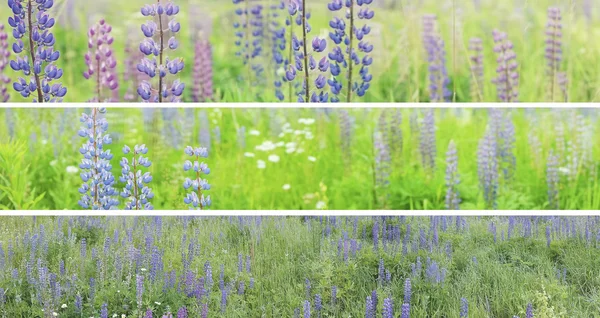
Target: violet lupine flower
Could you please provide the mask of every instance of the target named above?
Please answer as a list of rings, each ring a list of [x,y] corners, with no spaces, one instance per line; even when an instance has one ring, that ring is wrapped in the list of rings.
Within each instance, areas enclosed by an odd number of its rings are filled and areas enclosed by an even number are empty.
[[[558,156],[551,151],[548,157],[547,162],[547,174],[548,200],[550,209],[559,210],[559,185],[560,179],[558,170],[559,168],[559,160]]]
[[[208,40],[201,40],[197,40],[195,45],[193,75],[192,101],[197,102],[204,102],[213,99],[213,67],[212,46]]]
[[[150,308],[148,308],[145,313],[144,318],[153,318],[153,316],[152,309]]]
[[[136,297],[138,308],[139,309],[141,308],[143,299],[144,285],[144,276],[142,275],[136,275]]]
[[[321,295],[319,294],[315,294],[315,298],[314,302],[315,310],[317,313],[317,317],[321,317],[322,306],[322,302]]]
[[[0,102],[4,103],[8,101],[10,97],[8,93],[8,85],[11,80],[3,73],[7,65],[9,65],[10,50],[8,48],[8,35],[5,31],[5,28],[3,24],[0,24]]]
[[[493,36],[495,45],[494,50],[497,54],[497,60],[498,66],[496,70],[497,76],[492,82],[496,85],[498,98],[502,102],[518,102],[519,93],[518,92],[519,80],[518,65],[516,61],[516,55],[513,49],[513,45],[511,41],[507,39],[506,33],[497,30],[493,30]]]
[[[526,318],[533,318],[534,316],[533,307],[531,303],[528,303],[526,310]]]
[[[465,318],[468,317],[468,302],[466,298],[461,298],[461,302],[460,315],[461,318]]]
[[[453,140],[451,140],[446,155],[446,194],[445,201],[446,209],[451,210],[459,210],[460,208],[459,204],[461,200],[457,187],[460,182],[460,178],[458,172],[458,158],[456,146]]]
[[[174,35],[180,31],[181,26],[173,17],[179,13],[179,7],[171,2],[161,2],[161,0],[157,0],[157,3],[144,6],[141,10],[142,15],[148,17],[153,17],[154,20],[151,20],[142,25],[141,29],[146,39],[141,42],[139,49],[146,57],[141,60],[137,67],[138,71],[145,74],[150,77],[150,80],[141,82],[137,90],[140,97],[146,102],[157,102],[161,103],[165,100],[172,102],[180,102],[185,86],[179,79],[174,80],[169,86],[166,82],[167,73],[175,75],[182,71],[184,67],[183,58],[177,58],[171,59],[166,56],[166,49],[175,50],[178,46],[178,42]],[[149,81],[155,78],[158,75],[158,86],[154,89]]]
[[[85,55],[85,62],[87,66],[87,70],[83,74],[84,78],[88,79],[92,78],[95,82],[96,86],[96,96],[91,100],[96,102],[111,101],[115,102],[119,100],[112,100],[113,94],[118,88],[118,77],[116,69],[117,62],[113,53],[112,46],[114,39],[110,34],[113,28],[102,19],[98,23],[89,29],[88,34],[88,51]],[[109,89],[105,92],[103,89]]]
[[[310,301],[306,300],[303,303],[303,317],[306,318],[310,318],[311,316],[311,306]]]
[[[548,21],[546,25],[546,41],[545,57],[547,61],[547,69],[546,73],[548,77],[548,86],[547,93],[550,101],[554,102],[557,89],[558,79],[558,75],[562,58],[562,50],[561,46],[562,32],[561,13],[559,8],[555,7],[550,7],[547,11],[547,15]]]
[[[496,208],[497,204],[498,174],[498,170],[496,138],[492,132],[488,131],[482,139],[480,140],[478,148],[477,156],[478,173],[480,185],[484,193],[484,197],[487,207]]]
[[[83,113],[79,121],[84,124],[78,133],[80,137],[86,138],[86,143],[79,149],[84,158],[78,167],[84,171],[79,175],[84,182],[78,191],[83,195],[78,202],[81,207],[85,209],[101,209],[108,210],[117,206],[119,202],[114,197],[117,192],[113,186],[115,180],[111,171],[112,167],[110,161],[113,157],[110,151],[105,149],[105,145],[109,145],[112,141],[109,135],[105,134],[108,128],[108,123],[102,115],[106,112],[106,108],[92,108],[90,115]]]
[[[394,318],[393,301],[391,298],[385,298],[383,304],[383,309],[382,318]]]
[[[122,175],[119,181],[125,183],[125,187],[120,194],[123,198],[129,199],[125,207],[128,210],[152,210],[154,206],[148,201],[154,197],[153,190],[147,186],[152,179],[152,177],[149,172],[142,173],[141,167],[149,168],[151,164],[147,157],[142,156],[148,153],[148,148],[144,144],[140,146],[136,144],[134,147],[131,162],[131,164],[127,158],[123,157],[120,162],[122,169]],[[128,154],[132,151],[126,144],[123,148],[123,154]]]
[[[331,293],[331,302],[332,306],[335,306],[337,301],[337,286],[332,286]]]
[[[107,303],[103,303],[101,307],[101,311],[100,316],[102,318],[108,318],[108,305]]]
[[[244,66],[247,68],[245,81],[248,83],[248,88],[258,84],[263,75],[264,68],[259,61],[255,61],[261,56],[263,50],[262,46],[264,34],[264,24],[263,7],[260,3],[252,5],[250,0],[233,0],[233,4],[238,4],[243,3],[243,7],[237,8],[234,13],[239,17],[239,21],[234,22],[235,36],[235,45],[240,48],[236,55],[242,57]]]
[[[446,67],[446,59],[445,44],[437,30],[437,17],[434,15],[425,15],[422,20],[423,26],[423,44],[427,54],[429,87],[430,99],[431,102],[446,102],[450,101],[451,93],[448,89],[449,80]]]
[[[293,82],[298,73],[303,74],[302,79],[302,88],[298,95],[298,102],[327,102],[329,98],[329,93],[325,92],[325,87],[327,83],[327,79],[323,74],[319,74],[314,81],[310,81],[310,71],[318,70],[318,73],[324,73],[328,71],[329,67],[329,62],[325,56],[318,63],[314,56],[325,51],[327,46],[327,41],[318,37],[314,38],[311,43],[307,43],[309,40],[307,34],[311,32],[311,27],[309,23],[310,13],[305,11],[304,4],[305,0],[291,0],[288,9],[290,16],[295,18],[296,24],[302,28],[302,36],[299,40],[295,35],[291,38],[295,61],[290,63],[289,68],[285,71],[284,82]],[[308,51],[311,44],[312,51]]]
[[[203,162],[200,162],[200,158],[208,158],[208,152],[206,148],[200,147],[194,149],[190,146],[187,146],[184,151],[188,156],[195,157],[196,160],[193,163],[187,159],[184,164],[184,171],[188,171],[193,168],[196,173],[195,179],[186,178],[183,185],[186,190],[192,188],[192,191],[189,192],[184,199],[184,203],[195,209],[204,209],[211,205],[211,199],[209,194],[205,198],[204,191],[210,190],[210,185],[207,180],[201,178],[201,174],[208,175],[210,170],[207,164]]]
[[[283,0],[278,3],[272,4],[268,13],[270,22],[267,27],[271,34],[271,54],[274,64],[275,79],[273,83],[275,88],[275,93],[276,97],[279,101],[283,101],[285,98],[282,88],[282,80],[279,75],[280,70],[284,70],[289,61],[284,58],[283,54],[286,48],[287,41],[286,40],[286,26],[281,26],[279,22],[279,17],[282,12],[285,12],[286,6]],[[286,20],[286,24],[291,27],[289,20]]]
[[[180,308],[179,309],[177,312],[177,318],[188,318],[188,315],[187,308],[184,306]]]
[[[408,278],[405,280],[404,289],[404,303],[406,304],[410,304],[411,301],[412,291],[410,278]]]
[[[436,166],[435,162],[436,156],[436,141],[435,124],[434,109],[426,109],[424,112],[423,122],[421,123],[420,132],[420,141],[419,148],[420,150],[423,168],[430,173],[434,171]]]
[[[8,0],[8,6],[12,11],[12,15],[8,20],[9,25],[13,28],[13,36],[16,40],[13,44],[12,48],[17,60],[10,60],[10,66],[15,71],[21,71],[26,78],[20,77],[18,81],[13,83],[13,88],[25,98],[34,95],[33,102],[61,102],[68,90],[59,83],[51,84],[52,81],[60,79],[64,72],[55,66],[55,62],[60,58],[60,52],[52,48],[56,40],[51,30],[55,23],[55,19],[50,17],[47,12],[54,4],[54,0],[38,0],[34,1],[16,0]]]
[[[403,303],[401,309],[401,314],[400,318],[410,318],[410,305],[406,303]]]
[[[483,46],[481,38],[472,38],[469,40],[469,44],[468,49],[473,53],[470,57],[470,63],[471,79],[470,86],[471,98],[472,102],[479,102],[483,101],[484,70],[483,65]]]
[[[376,308],[374,304],[371,296],[367,296],[366,300],[365,311],[365,318],[375,318],[375,312]]]
[[[375,14],[369,7],[373,0],[332,0],[328,5],[328,9],[333,12],[344,11],[341,18],[336,16],[330,21],[329,26],[334,30],[328,34],[330,38],[336,45],[328,55],[331,65],[330,69],[332,77],[328,81],[332,94],[331,101],[335,102],[339,101],[339,95],[343,87],[343,81],[347,79],[346,90],[346,101],[351,103],[353,91],[360,97],[364,96],[367,90],[369,89],[372,76],[369,72],[369,67],[372,63],[373,59],[369,55],[373,49],[373,45],[365,41],[364,37],[370,33],[371,28],[366,24],[361,27],[356,26],[358,20],[369,20],[373,18]],[[358,72],[360,80],[354,80],[354,68],[360,65],[360,69]],[[341,75],[342,68],[347,69],[347,73],[343,78]],[[343,41],[345,48],[340,47]],[[362,53],[362,57],[357,53],[358,52]],[[356,47],[352,46],[356,43]]]
[[[389,185],[389,181],[391,165],[391,157],[388,148],[383,139],[381,131],[374,134],[375,164],[376,187],[380,188],[384,188]]]

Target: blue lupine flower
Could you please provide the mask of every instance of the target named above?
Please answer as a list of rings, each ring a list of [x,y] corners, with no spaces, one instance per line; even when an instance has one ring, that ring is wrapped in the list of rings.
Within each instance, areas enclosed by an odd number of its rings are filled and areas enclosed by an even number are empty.
[[[478,171],[479,181],[484,193],[484,198],[487,206],[495,209],[497,205],[498,175],[498,165],[496,145],[496,138],[492,132],[488,131],[479,143],[477,155]]]
[[[276,97],[279,101],[283,101],[285,99],[285,95],[282,89],[282,81],[278,75],[281,70],[285,70],[290,61],[282,56],[287,46],[286,35],[286,26],[281,26],[278,18],[283,11],[284,13],[286,8],[284,0],[278,3],[274,3],[270,7],[269,13],[270,17],[270,22],[268,26],[271,34],[271,54],[275,66],[274,70],[276,77],[273,83],[275,88],[275,93]],[[288,27],[292,27],[290,23]]]
[[[465,318],[468,317],[468,302],[466,298],[461,298],[461,302],[460,315],[461,318]]]
[[[375,311],[376,307],[374,304],[371,296],[367,296],[366,300],[365,311],[365,318],[375,318]]]
[[[83,124],[78,133],[81,137],[86,138],[86,143],[83,144],[79,151],[84,157],[79,166],[83,172],[80,175],[84,183],[79,189],[82,196],[78,203],[83,209],[112,209],[118,205],[118,200],[114,198],[116,192],[113,186],[115,180],[111,171],[112,167],[109,161],[114,157],[110,151],[105,149],[105,145],[109,145],[112,141],[109,135],[105,134],[108,128],[108,123],[102,115],[107,111],[103,108],[93,108],[90,115],[83,113],[80,120]]]
[[[468,49],[473,53],[470,57],[471,64],[470,68],[471,74],[470,90],[471,94],[471,102],[481,102],[483,98],[484,73],[483,60],[483,44],[481,38],[471,38],[469,41],[469,45]]]
[[[410,305],[406,303],[403,303],[401,309],[401,314],[400,318],[410,318]]]
[[[158,80],[157,87],[153,88],[149,81],[144,81],[140,83],[137,91],[139,96],[146,102],[162,102],[165,100],[172,102],[180,102],[185,86],[178,78],[169,84],[165,83],[167,74],[175,75],[182,71],[184,67],[184,63],[182,58],[177,58],[171,59],[166,56],[166,49],[174,50],[178,48],[178,43],[174,35],[180,31],[181,26],[173,17],[179,13],[179,7],[171,2],[164,3],[159,0],[155,4],[145,5],[141,10],[142,15],[148,17],[154,18],[141,26],[141,30],[146,38],[141,43],[139,49],[146,57],[141,60],[137,67],[138,71],[147,75],[152,79],[158,75]]]
[[[555,101],[555,96],[557,91],[559,79],[561,72],[559,72],[562,59],[562,18],[560,9],[556,7],[550,7],[547,11],[547,15],[548,21],[546,25],[546,42],[545,57],[547,61],[547,67],[548,85],[547,92],[549,101]]]
[[[121,159],[120,164],[122,168],[122,175],[120,178],[120,182],[125,183],[125,186],[120,194],[124,198],[129,199],[125,207],[128,210],[152,210],[154,206],[148,201],[154,197],[153,190],[147,186],[152,179],[152,177],[149,172],[142,173],[141,167],[149,168],[151,164],[147,157],[142,156],[148,153],[148,149],[144,144],[140,146],[135,144],[132,155],[131,162],[125,157]],[[123,154],[128,154],[132,151],[126,144],[123,149]]]
[[[184,162],[184,172],[193,169],[196,173],[194,180],[186,178],[183,185],[186,190],[191,189],[184,199],[184,203],[195,209],[197,208],[204,209],[211,205],[211,199],[209,194],[205,198],[204,191],[210,190],[210,185],[207,180],[201,178],[201,174],[207,175],[211,172],[207,164],[199,161],[201,157],[206,158],[208,157],[208,153],[207,149],[202,147],[194,148],[187,146],[184,151],[188,156],[195,157],[196,161],[192,162],[188,160]]]
[[[382,318],[394,318],[393,301],[391,298],[385,298],[384,300],[383,307],[383,311]]]
[[[293,51],[289,56],[295,58],[286,67],[286,71],[282,81],[292,83],[296,78],[297,74],[303,74],[302,79],[301,89],[297,92],[298,96],[298,102],[311,102],[315,103],[326,102],[329,100],[329,93],[324,90],[327,82],[326,77],[321,74],[318,74],[315,80],[311,82],[310,75],[311,71],[317,70],[319,73],[323,73],[327,71],[328,65],[324,56],[319,63],[315,58],[316,53],[320,53],[326,50],[327,41],[318,37],[312,39],[312,51],[309,51],[308,35],[312,29],[309,23],[311,15],[305,10],[303,1],[297,0],[293,0],[289,2],[288,11],[290,15],[288,22],[291,28],[292,20],[302,29],[302,35],[300,39],[293,35],[291,41],[291,47]]]
[[[364,37],[370,33],[371,28],[366,24],[361,27],[356,26],[357,20],[371,20],[374,16],[374,12],[368,6],[374,1],[370,0],[359,0],[355,1],[351,0],[344,1],[340,0],[333,0],[328,5],[328,9],[333,12],[341,11],[345,7],[344,13],[342,18],[336,16],[330,21],[329,26],[334,30],[328,34],[330,38],[336,45],[328,55],[331,65],[331,75],[334,77],[328,81],[331,88],[331,101],[336,102],[340,100],[339,95],[343,87],[342,81],[347,80],[346,89],[347,90],[346,97],[347,102],[351,102],[353,92],[360,97],[364,96],[367,90],[369,89],[372,76],[369,72],[369,67],[373,61],[369,54],[373,49],[374,46],[365,41]],[[347,69],[347,75],[344,79],[340,75],[342,68]],[[353,73],[358,66],[360,66],[358,73],[359,77],[355,78]],[[320,48],[321,43],[317,42],[313,42],[313,47]],[[340,48],[343,41],[345,49]]]
[[[138,308],[139,309],[141,308],[142,304],[144,288],[144,276],[142,275],[136,275],[136,297]]]
[[[528,303],[526,310],[526,318],[532,318],[534,317],[533,308],[532,304],[530,303]]]
[[[404,303],[406,304],[410,304],[411,300],[412,291],[411,287],[411,283],[410,278],[408,278],[405,280],[404,289]]]
[[[423,121],[420,128],[420,142],[419,146],[423,167],[427,171],[430,173],[434,171],[436,166],[436,141],[435,124],[434,109],[425,109],[424,114]]]
[[[310,301],[306,300],[303,303],[303,314],[304,318],[310,318],[311,316],[311,306]]]
[[[13,28],[13,36],[16,40],[12,47],[17,59],[10,61],[10,65],[13,70],[22,72],[26,78],[21,77],[13,84],[13,88],[25,98],[34,95],[33,102],[60,102],[68,90],[59,83],[52,84],[52,81],[62,78],[63,71],[54,65],[60,56],[60,52],[52,49],[56,40],[51,30],[55,23],[55,19],[49,16],[48,11],[54,5],[54,0],[38,0],[34,1],[18,0],[8,0],[8,6],[12,11],[12,15],[8,20],[9,25]]]
[[[451,210],[458,210],[460,209],[459,205],[461,200],[457,187],[460,182],[460,178],[458,172],[458,158],[457,151],[455,143],[451,139],[446,156],[446,194],[445,201],[446,209]]]

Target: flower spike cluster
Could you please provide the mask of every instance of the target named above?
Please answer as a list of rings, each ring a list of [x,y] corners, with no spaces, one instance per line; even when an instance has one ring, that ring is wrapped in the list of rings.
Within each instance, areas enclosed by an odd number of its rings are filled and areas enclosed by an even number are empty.
[[[327,102],[329,98],[329,94],[324,90],[327,83],[327,77],[320,73],[312,83],[310,77],[310,71],[318,70],[321,73],[327,72],[330,64],[326,56],[323,56],[318,63],[313,55],[324,52],[327,46],[327,41],[318,37],[314,38],[311,43],[307,43],[308,39],[307,34],[311,32],[311,27],[309,23],[310,13],[305,11],[305,0],[292,0],[287,8],[291,18],[295,18],[295,23],[302,28],[302,37],[299,39],[294,35],[291,41],[292,48],[294,52],[294,62],[289,65],[284,77],[284,82],[293,82],[298,73],[304,74],[303,79],[302,88],[298,93],[298,102]],[[312,46],[312,51],[309,51],[308,45]]]
[[[202,147],[194,148],[187,146],[184,151],[184,153],[196,159],[193,163],[189,160],[186,160],[183,167],[185,171],[193,170],[196,174],[195,179],[186,178],[183,185],[185,189],[190,191],[184,199],[184,203],[191,206],[191,208],[198,209],[196,208],[203,209],[211,205],[210,195],[205,197],[203,192],[209,190],[210,190],[210,185],[207,180],[201,178],[201,174],[208,175],[210,170],[207,164],[203,162],[200,162],[200,158],[208,158],[208,150]]]
[[[193,72],[193,77],[192,100],[195,102],[204,102],[213,98],[213,71],[212,46],[208,40],[196,40],[195,47],[195,56]]]
[[[128,198],[129,200],[126,204],[126,210],[151,210],[154,208],[149,201],[154,195],[151,188],[147,185],[152,181],[152,177],[149,172],[142,173],[140,166],[148,168],[152,165],[151,164],[147,157],[142,157],[148,153],[148,148],[143,144],[134,146],[131,162],[125,157],[121,159],[120,164],[122,168],[122,175],[119,180],[127,185],[120,194],[123,198]],[[126,144],[123,149],[123,154],[128,154],[132,151]]]
[[[335,102],[339,101],[339,95],[343,87],[341,76],[340,76],[342,68],[347,69],[347,102],[352,102],[352,93],[355,92],[360,97],[364,96],[369,87],[372,76],[369,72],[369,67],[372,63],[372,59],[368,54],[372,52],[374,46],[364,40],[364,37],[370,33],[371,28],[366,24],[361,27],[356,26],[356,20],[371,20],[376,14],[368,7],[374,0],[333,0],[328,5],[328,9],[333,12],[341,11],[345,7],[345,13],[343,18],[335,17],[330,21],[329,26],[334,30],[328,34],[330,38],[336,45],[328,55],[331,65],[330,71],[333,78],[328,81],[332,94],[331,101]],[[354,67],[360,65],[360,69],[358,73],[360,77],[360,81],[354,81],[353,75]],[[342,41],[345,46],[344,51],[341,47]],[[358,52],[363,53],[361,58]],[[357,40],[356,48],[353,46]]]
[[[87,140],[80,149],[80,153],[84,156],[79,166],[83,171],[80,175],[84,183],[79,189],[82,196],[78,203],[83,209],[108,210],[117,206],[119,202],[114,198],[116,192],[113,186],[115,180],[111,170],[113,169],[109,161],[114,157],[109,150],[104,149],[104,146],[109,144],[113,141],[108,134],[105,134],[108,128],[108,123],[105,118],[100,116],[106,112],[106,108],[93,108],[90,115],[83,113],[80,119],[83,125],[77,134]]]
[[[158,0],[156,4],[146,5],[140,10],[143,16],[155,18],[140,26],[145,38],[141,43],[139,49],[146,57],[141,60],[137,67],[138,71],[147,75],[152,79],[158,76],[158,87],[154,89],[149,81],[143,81],[139,86],[137,92],[142,99],[147,102],[162,102],[166,100],[173,102],[180,102],[185,86],[179,79],[174,80],[170,85],[166,83],[166,76],[169,74],[175,75],[182,71],[184,67],[184,63],[182,58],[169,59],[166,55],[166,49],[175,50],[178,46],[178,42],[173,35],[180,31],[181,25],[173,17],[179,13],[179,7],[171,2]]]
[[[113,28],[102,19],[94,26],[89,29],[88,34],[88,51],[85,56],[85,61],[88,68],[83,74],[85,79],[95,78],[96,84],[96,97],[92,100],[101,102],[111,100],[112,96],[103,91],[103,88],[107,88],[109,91],[114,92],[118,89],[118,76],[116,72],[116,67],[117,63],[113,53],[112,46],[114,39],[110,34]]]
[[[3,24],[0,24],[0,102],[7,102],[10,97],[8,93],[8,88],[7,84],[11,82],[10,78],[3,74],[4,70],[8,64],[8,59],[10,56],[10,51],[8,47],[8,35],[5,31],[5,28]]]
[[[50,17],[47,12],[54,4],[54,0],[8,0],[8,6],[11,10],[13,15],[8,20],[9,25],[13,28],[12,34],[15,39],[12,48],[17,57],[9,62],[11,67],[14,71],[20,71],[26,78],[21,77],[13,84],[13,88],[25,98],[34,95],[34,102],[60,102],[68,90],[59,83],[51,84],[51,82],[61,78],[63,74],[63,70],[58,68],[53,64],[60,58],[60,52],[53,49],[55,38],[51,30],[55,23],[55,19]]]
[[[506,33],[497,30],[493,30],[493,36],[495,45],[494,50],[498,54],[497,61],[498,65],[497,70],[497,77],[492,81],[497,87],[497,93],[498,97],[501,102],[518,102],[518,96],[519,76],[517,68],[516,55],[513,49],[513,45],[511,41],[507,39]]]

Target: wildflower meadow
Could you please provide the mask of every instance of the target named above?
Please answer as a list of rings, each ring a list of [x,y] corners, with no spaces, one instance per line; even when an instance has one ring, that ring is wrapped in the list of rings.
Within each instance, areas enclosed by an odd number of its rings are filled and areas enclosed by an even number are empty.
[[[3,217],[0,227],[0,317],[7,317],[267,317],[402,317],[594,317],[599,311],[600,229],[597,217],[396,217],[217,217],[24,217]]]

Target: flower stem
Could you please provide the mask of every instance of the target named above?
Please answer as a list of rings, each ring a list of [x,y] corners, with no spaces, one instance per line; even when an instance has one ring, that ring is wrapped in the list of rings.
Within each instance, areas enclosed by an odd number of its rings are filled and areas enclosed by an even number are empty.
[[[304,80],[305,90],[305,102],[308,103],[310,98],[309,83],[308,57],[307,45],[307,41],[306,18],[306,0],[302,0],[302,20],[303,44],[304,62],[305,82]]]
[[[42,91],[41,84],[39,76],[35,71],[36,58],[35,57],[35,48],[33,38],[32,6],[32,0],[28,0],[28,24],[29,30],[28,34],[30,49],[30,53],[32,60],[32,66],[35,70],[33,72],[36,84],[36,88],[38,96],[38,102],[43,103],[44,99]]]
[[[352,79],[353,67],[352,52],[352,48],[354,33],[354,0],[350,0],[350,12],[349,39],[348,52],[349,56],[348,73],[348,85],[347,102],[351,102],[352,96]]]
[[[159,39],[160,43],[159,62],[159,68],[163,66],[163,62],[164,40],[164,34],[162,22],[162,16],[159,12],[158,14],[159,26]],[[162,103],[163,98],[162,97],[162,93],[163,79],[161,75],[160,68],[158,73],[159,77],[158,98],[159,103]],[[160,0],[156,0],[158,1],[156,2],[160,4]]]

